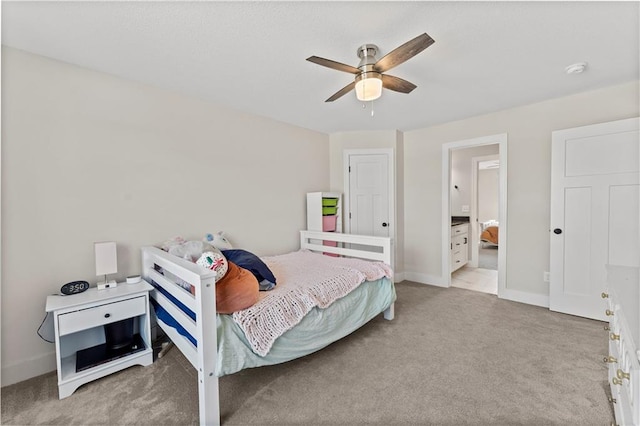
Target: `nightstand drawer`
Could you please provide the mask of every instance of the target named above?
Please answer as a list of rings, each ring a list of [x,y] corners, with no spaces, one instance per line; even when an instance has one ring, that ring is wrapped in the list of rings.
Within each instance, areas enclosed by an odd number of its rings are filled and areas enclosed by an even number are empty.
[[[125,319],[144,314],[146,313],[145,296],[139,296],[131,299],[100,305],[94,307],[59,315],[58,319],[59,333],[60,336]]]

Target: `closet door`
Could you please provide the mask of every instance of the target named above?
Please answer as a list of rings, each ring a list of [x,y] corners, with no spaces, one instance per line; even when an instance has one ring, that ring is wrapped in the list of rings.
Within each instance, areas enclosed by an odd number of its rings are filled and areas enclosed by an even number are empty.
[[[389,156],[385,154],[349,155],[349,209],[348,217],[350,234],[367,235],[387,237],[391,236],[390,228],[389,161]]]
[[[550,236],[550,310],[607,321],[600,294],[606,285],[606,264],[640,266],[639,215],[639,119],[636,118],[553,132],[552,139],[551,217]]]

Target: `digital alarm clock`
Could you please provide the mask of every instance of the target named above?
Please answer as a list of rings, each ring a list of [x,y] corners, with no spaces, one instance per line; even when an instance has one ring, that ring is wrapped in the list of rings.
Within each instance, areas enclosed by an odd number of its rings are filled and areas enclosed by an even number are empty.
[[[81,293],[85,291],[89,288],[89,283],[86,281],[75,281],[64,284],[61,288],[60,291],[62,295],[71,295]]]

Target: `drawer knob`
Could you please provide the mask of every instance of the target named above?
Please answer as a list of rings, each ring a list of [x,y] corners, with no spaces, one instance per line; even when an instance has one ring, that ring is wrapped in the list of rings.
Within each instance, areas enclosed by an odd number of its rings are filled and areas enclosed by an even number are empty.
[[[610,334],[610,339],[613,340],[620,340],[620,336],[619,334],[611,333]]]
[[[106,313],[104,316],[104,318],[108,318],[112,315],[110,313]]]
[[[614,357],[610,355],[608,356],[603,358],[603,362],[606,363],[617,363],[617,359]]]
[[[605,325],[604,328],[605,331],[610,331],[610,327],[609,325]]]
[[[615,404],[617,401],[616,399],[612,397],[608,397],[608,401],[611,403]]]
[[[609,297],[609,294],[604,292],[601,295],[602,298],[605,299]]]
[[[612,383],[615,385],[622,385],[622,380],[617,378],[618,377],[614,377],[613,379],[612,377]]]
[[[617,369],[616,375],[618,379],[622,380],[625,379],[630,380],[630,375],[629,373],[625,373],[623,370],[619,369]]]
[[[608,309],[605,312],[606,315],[609,316],[613,316],[614,314],[614,312]]]

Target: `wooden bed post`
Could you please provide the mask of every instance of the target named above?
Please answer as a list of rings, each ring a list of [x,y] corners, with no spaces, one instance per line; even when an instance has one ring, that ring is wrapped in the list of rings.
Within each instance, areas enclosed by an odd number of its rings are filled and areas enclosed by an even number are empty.
[[[209,278],[200,281],[200,288],[196,290],[196,303],[198,307],[199,316],[196,321],[198,349],[197,353],[198,361],[199,414],[201,425],[220,425],[219,395],[218,378],[216,374],[217,346],[217,328],[215,288],[215,278]]]

